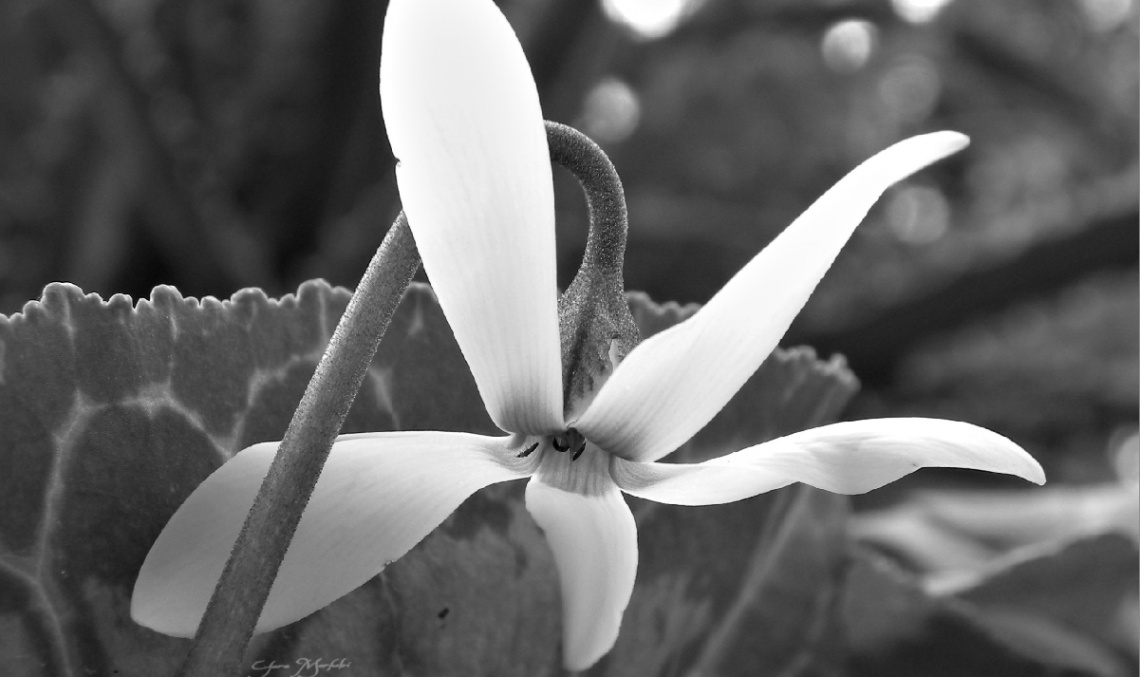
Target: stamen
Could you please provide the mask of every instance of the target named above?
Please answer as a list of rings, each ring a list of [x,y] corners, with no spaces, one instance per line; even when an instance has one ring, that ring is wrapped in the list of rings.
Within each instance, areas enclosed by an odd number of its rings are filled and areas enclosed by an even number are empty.
[[[563,436],[559,435],[553,437],[551,441],[552,447],[559,452],[565,452],[570,448],[570,444]]]
[[[536,442],[526,449],[517,455],[518,458],[524,458],[528,456],[536,450],[539,445],[540,444]]]
[[[570,461],[575,461],[581,456],[585,449],[587,443],[584,439],[581,444],[578,448],[573,454]]]

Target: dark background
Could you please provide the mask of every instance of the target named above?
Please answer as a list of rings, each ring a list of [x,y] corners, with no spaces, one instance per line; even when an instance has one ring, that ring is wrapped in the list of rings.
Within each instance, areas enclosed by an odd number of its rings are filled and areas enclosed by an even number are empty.
[[[1132,0],[909,0],[651,0],[644,6],[685,5],[683,16],[651,35],[629,28],[612,8],[580,0],[516,0],[501,3],[528,52],[548,118],[580,126],[609,152],[624,180],[632,218],[626,284],[663,301],[702,302],[827,187],[866,157],[906,135],[951,128],[971,135],[973,146],[888,193],[855,236],[783,342],[845,354],[865,387],[848,416],[925,415],[976,421],[1016,439],[1042,461],[1051,479],[1085,484],[1109,477],[1108,455],[1136,427],[1138,400],[1138,13]],[[226,297],[245,285],[285,294],[310,277],[353,286],[399,207],[380,111],[376,76],[384,2],[351,0],[3,0],[0,14],[0,312],[15,312],[52,280],[66,280],[103,295],[147,296],[155,284],[174,284],[185,294]],[[584,207],[572,179],[558,173],[560,281],[569,282],[585,239]],[[924,18],[919,9],[945,4]]]

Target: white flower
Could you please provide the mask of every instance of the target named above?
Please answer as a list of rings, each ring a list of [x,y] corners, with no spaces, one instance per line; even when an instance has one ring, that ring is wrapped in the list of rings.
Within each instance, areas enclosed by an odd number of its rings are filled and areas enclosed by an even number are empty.
[[[638,555],[634,520],[620,492],[672,504],[701,505],[741,500],[798,481],[835,492],[860,494],[926,466],[956,466],[1013,474],[1041,484],[1044,472],[1024,450],[998,434],[965,423],[924,419],[888,419],[841,423],[800,432],[699,464],[656,463],[706,425],[768,356],[865,213],[889,185],[967,145],[965,136],[946,131],[905,140],[868,160],[826,193],[691,318],[638,344],[571,421],[564,418],[555,264],[553,195],[547,141],[535,86],[517,38],[491,0],[391,0],[386,21],[381,70],[382,105],[397,164],[400,193],[423,263],[492,419],[509,436],[489,437],[453,432],[405,432],[346,435],[337,439],[256,628],[263,632],[300,619],[361,585],[418,543],[474,491],[496,482],[529,477],[525,504],[546,535],[558,566],[562,586],[564,666],[574,670],[589,667],[613,646],[633,588]],[[178,510],[148,554],[134,589],[132,617],[166,635],[193,636],[249,507],[277,449],[274,442],[244,449],[207,479]]]

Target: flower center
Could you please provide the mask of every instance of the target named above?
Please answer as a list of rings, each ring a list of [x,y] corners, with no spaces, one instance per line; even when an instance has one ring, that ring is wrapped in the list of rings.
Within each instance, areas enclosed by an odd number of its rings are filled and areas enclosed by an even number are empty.
[[[567,452],[572,450],[571,461],[576,461],[582,454],[585,450],[586,444],[585,438],[574,428],[570,428],[562,434],[552,436],[551,441],[552,448],[559,452]]]
[[[572,427],[563,432],[527,440],[529,443],[518,456],[526,456],[536,452],[540,455],[539,465],[535,472],[537,478],[547,484],[556,488],[585,495],[595,495],[603,492],[607,485],[609,462],[609,456],[599,448],[590,444],[580,432]]]
[[[530,455],[541,446],[549,446],[557,452],[565,453],[572,450],[570,461],[575,461],[582,455],[585,450],[587,442],[583,435],[572,427],[561,433],[544,437],[532,443],[520,452],[517,457],[524,458]]]

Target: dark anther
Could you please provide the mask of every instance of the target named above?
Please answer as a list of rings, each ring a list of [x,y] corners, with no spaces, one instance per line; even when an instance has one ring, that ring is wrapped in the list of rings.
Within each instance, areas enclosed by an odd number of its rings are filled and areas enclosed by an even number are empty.
[[[584,451],[586,447],[586,442],[584,439],[581,444],[575,451],[572,456],[571,461],[575,461],[581,456]]]
[[[528,456],[535,451],[535,450],[540,444],[536,442],[526,449],[517,455],[518,458],[524,458]]]
[[[551,442],[553,447],[556,451],[563,452],[567,451],[571,446],[565,437],[560,435],[553,437]]]

